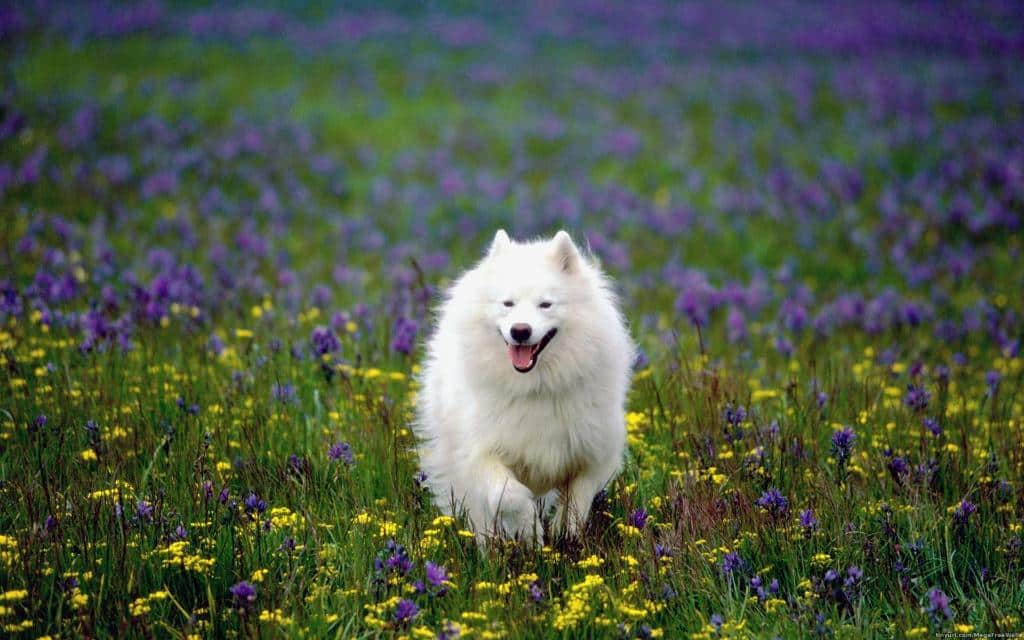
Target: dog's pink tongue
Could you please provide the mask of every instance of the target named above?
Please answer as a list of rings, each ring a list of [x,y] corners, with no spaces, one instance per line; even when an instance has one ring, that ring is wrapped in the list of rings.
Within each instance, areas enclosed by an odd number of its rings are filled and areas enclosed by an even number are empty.
[[[529,367],[532,357],[533,347],[528,345],[509,345],[508,348],[509,355],[512,361],[513,365],[517,368],[523,369]]]

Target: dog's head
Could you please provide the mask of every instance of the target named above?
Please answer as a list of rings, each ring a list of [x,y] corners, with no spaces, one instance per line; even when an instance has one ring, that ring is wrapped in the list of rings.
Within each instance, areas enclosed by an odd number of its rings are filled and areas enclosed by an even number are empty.
[[[533,370],[548,349],[556,350],[559,337],[576,306],[587,297],[590,285],[582,272],[585,267],[584,259],[568,234],[561,230],[551,240],[522,243],[513,242],[504,230],[499,229],[481,266],[487,275],[482,279],[485,316],[494,329],[494,339],[504,341],[509,364],[515,371],[525,374]]]

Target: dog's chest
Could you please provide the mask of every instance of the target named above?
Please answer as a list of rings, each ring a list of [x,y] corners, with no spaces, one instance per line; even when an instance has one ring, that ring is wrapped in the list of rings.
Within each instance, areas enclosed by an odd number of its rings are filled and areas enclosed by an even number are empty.
[[[495,430],[495,452],[522,483],[538,494],[566,486],[584,469],[588,466],[598,453],[599,425],[592,410],[571,398],[560,398],[518,403],[505,412]]]

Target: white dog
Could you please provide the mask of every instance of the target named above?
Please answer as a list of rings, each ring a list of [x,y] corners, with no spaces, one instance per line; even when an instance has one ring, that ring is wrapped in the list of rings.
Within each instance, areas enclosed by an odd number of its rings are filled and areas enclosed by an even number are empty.
[[[540,513],[556,503],[554,527],[574,537],[583,529],[593,497],[618,473],[625,450],[624,406],[635,350],[608,280],[590,257],[581,254],[567,233],[561,230],[553,239],[519,243],[500,230],[484,259],[451,286],[439,311],[436,328],[428,344],[428,352],[417,403],[420,463],[438,506],[448,514],[466,513],[480,541],[497,534],[537,540],[541,533]]]

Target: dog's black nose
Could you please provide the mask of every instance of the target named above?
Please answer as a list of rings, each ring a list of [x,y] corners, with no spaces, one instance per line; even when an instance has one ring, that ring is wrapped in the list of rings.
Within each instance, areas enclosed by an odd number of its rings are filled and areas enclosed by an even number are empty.
[[[511,336],[516,341],[521,343],[526,342],[530,338],[532,331],[530,325],[523,323],[515,323],[510,329]]]

